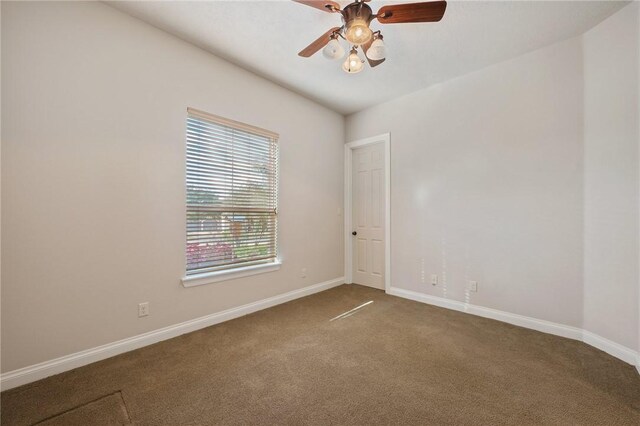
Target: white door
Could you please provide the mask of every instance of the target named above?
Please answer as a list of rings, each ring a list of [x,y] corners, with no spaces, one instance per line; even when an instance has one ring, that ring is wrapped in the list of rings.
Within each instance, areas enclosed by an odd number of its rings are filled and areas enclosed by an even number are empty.
[[[379,143],[354,149],[352,156],[352,237],[353,283],[360,284],[381,289],[385,288],[384,276],[385,258],[385,175],[384,143]]]

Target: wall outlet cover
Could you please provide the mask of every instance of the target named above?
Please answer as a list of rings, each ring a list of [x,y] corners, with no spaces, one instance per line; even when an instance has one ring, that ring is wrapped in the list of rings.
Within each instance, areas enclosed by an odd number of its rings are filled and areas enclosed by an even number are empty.
[[[150,315],[149,314],[149,302],[143,302],[138,305],[138,317],[142,317]]]

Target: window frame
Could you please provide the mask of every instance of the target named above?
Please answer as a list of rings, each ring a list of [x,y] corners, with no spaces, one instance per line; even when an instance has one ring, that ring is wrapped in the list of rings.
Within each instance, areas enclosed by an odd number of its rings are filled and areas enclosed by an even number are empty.
[[[188,144],[188,119],[198,119],[234,130],[269,138],[275,149],[275,156],[273,160],[274,171],[273,176],[274,181],[272,189],[274,196],[274,230],[272,243],[274,256],[267,259],[257,259],[225,264],[208,268],[202,268],[202,272],[195,270],[188,270],[188,261],[187,257],[189,240],[189,232],[187,227],[185,231],[185,245],[184,249],[185,259],[184,275],[181,281],[184,287],[196,286],[270,272],[280,269],[281,262],[278,256],[278,190],[279,168],[278,162],[279,154],[279,134],[268,130],[237,121],[225,118],[192,108],[187,108],[187,115],[185,121],[185,223],[188,227],[188,217],[190,210],[188,202],[188,172],[186,160],[188,155],[186,151]],[[233,211],[233,207],[229,207],[230,211]]]

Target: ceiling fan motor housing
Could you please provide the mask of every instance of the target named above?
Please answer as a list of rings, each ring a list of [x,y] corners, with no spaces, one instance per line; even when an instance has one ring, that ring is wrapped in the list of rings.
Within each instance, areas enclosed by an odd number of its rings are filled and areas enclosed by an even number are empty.
[[[367,24],[371,22],[375,17],[372,10],[370,6],[365,3],[361,2],[357,2],[346,5],[342,11],[342,15],[345,25],[352,21],[356,19],[360,19],[364,20]]]
[[[371,40],[372,33],[368,26],[375,17],[371,8],[365,2],[356,2],[348,5],[341,12],[344,24],[345,24],[345,36],[350,43],[354,45],[361,45],[366,43]]]

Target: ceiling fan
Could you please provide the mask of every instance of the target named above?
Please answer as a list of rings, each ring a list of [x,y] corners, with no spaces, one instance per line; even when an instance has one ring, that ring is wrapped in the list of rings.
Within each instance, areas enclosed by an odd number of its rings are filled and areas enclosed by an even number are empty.
[[[333,27],[297,54],[302,57],[310,57],[318,51],[323,48],[323,55],[329,59],[341,59],[345,52],[339,42],[339,38],[345,39],[351,46],[350,53],[342,67],[345,72],[352,74],[362,71],[364,62],[358,55],[358,48],[362,49],[370,66],[374,67],[385,61],[385,48],[381,31],[372,31],[369,25],[376,18],[380,24],[407,23],[436,22],[442,19],[447,5],[447,1],[439,1],[405,4],[398,4],[383,6],[375,15],[370,6],[365,4],[371,0],[356,0],[341,9],[339,4],[331,0],[292,0],[294,1],[330,13],[341,13],[343,23],[342,27]]]

